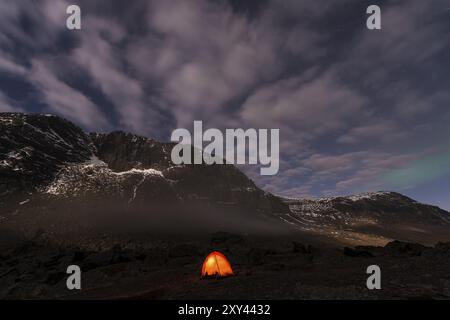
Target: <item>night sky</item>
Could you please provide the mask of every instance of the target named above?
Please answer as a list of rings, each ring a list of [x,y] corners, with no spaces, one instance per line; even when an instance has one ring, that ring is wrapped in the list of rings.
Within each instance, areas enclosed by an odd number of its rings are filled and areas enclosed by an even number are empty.
[[[270,177],[259,177],[259,167],[243,168],[263,189],[282,195],[295,197],[330,196],[381,190],[398,191],[420,201],[450,208],[450,0],[366,1],[316,1],[289,0],[271,1],[167,0],[151,1],[0,1],[0,111],[35,112],[59,114],[89,131],[125,130],[168,142],[172,130],[179,127],[192,128],[192,120],[203,120],[205,127],[226,128],[280,128],[280,174]],[[66,6],[78,3],[82,12],[82,30],[69,31],[66,27]],[[378,4],[382,11],[382,30],[369,31],[366,27],[366,9],[369,4]]]

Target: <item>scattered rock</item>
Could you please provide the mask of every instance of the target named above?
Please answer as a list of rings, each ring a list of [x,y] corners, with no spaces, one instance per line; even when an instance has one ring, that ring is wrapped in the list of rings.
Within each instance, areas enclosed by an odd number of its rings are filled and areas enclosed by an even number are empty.
[[[135,256],[131,250],[127,250],[123,249],[120,245],[115,245],[112,250],[113,252],[112,258],[111,260],[111,264],[129,262],[133,261]]]
[[[248,262],[252,265],[260,265],[264,264],[265,260],[264,255],[265,257],[265,253],[264,250],[256,248],[252,248],[247,254]]]
[[[414,243],[409,243],[398,241],[393,241],[384,246],[388,253],[402,255],[415,256],[419,256],[428,248],[420,244]]]
[[[286,268],[286,265],[282,263],[274,263],[269,266],[269,269],[273,271],[280,271]]]
[[[7,229],[0,229],[0,252],[5,252],[12,249],[23,246],[24,242],[25,244],[25,239],[22,237],[17,233],[11,230]]]
[[[312,254],[314,249],[311,245],[305,245],[299,242],[293,241],[292,244],[293,248],[293,252],[296,253],[308,254]]]
[[[351,257],[363,257],[367,258],[374,257],[374,256],[371,252],[357,248],[353,248],[345,247],[343,252],[344,254],[345,255]]]
[[[377,298],[376,293],[369,292],[366,288],[360,287],[353,285],[338,287],[318,286],[304,285],[300,283],[297,283],[296,290],[296,295],[293,299],[302,299],[325,300],[356,300],[363,299],[368,300]]]
[[[244,239],[241,235],[225,232],[217,232],[212,235],[211,240],[211,244],[216,245],[240,245],[244,243]]]
[[[62,280],[67,276],[67,274],[63,272],[52,272],[54,273],[49,273],[45,281],[45,284],[51,285],[51,286],[56,284]]]
[[[166,249],[160,248],[153,248],[145,252],[146,257],[145,258],[144,262],[146,265],[153,266],[158,266],[167,263],[168,259],[168,252]]]
[[[112,262],[113,256],[113,252],[109,251],[104,251],[106,252],[100,252],[94,253],[88,256],[83,262],[83,264],[82,269],[86,271],[89,270],[101,267],[108,265]]]
[[[183,243],[183,244],[176,245],[171,248],[170,249],[169,253],[169,257],[175,257],[173,258],[184,257],[188,257],[195,256],[199,255],[199,249],[197,245],[187,243]]]
[[[450,242],[443,243],[441,242],[435,246],[435,250],[436,250],[441,254],[443,254],[447,256],[450,256]]]
[[[88,253],[81,251],[75,251],[73,254],[72,260],[71,262],[75,263],[84,261],[88,255]]]

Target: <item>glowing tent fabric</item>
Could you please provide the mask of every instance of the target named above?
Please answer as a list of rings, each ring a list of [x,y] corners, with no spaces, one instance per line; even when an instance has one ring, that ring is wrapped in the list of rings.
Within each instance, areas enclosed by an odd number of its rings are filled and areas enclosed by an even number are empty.
[[[230,264],[224,255],[220,252],[214,251],[207,256],[204,261],[201,272],[201,277],[225,277],[230,276],[234,274]]]

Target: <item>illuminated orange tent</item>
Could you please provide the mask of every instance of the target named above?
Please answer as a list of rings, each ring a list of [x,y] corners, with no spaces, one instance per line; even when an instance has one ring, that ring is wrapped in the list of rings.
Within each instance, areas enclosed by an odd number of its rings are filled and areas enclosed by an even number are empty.
[[[221,252],[214,251],[207,256],[204,261],[201,272],[201,277],[225,277],[230,276],[234,274],[230,264],[225,256]]]

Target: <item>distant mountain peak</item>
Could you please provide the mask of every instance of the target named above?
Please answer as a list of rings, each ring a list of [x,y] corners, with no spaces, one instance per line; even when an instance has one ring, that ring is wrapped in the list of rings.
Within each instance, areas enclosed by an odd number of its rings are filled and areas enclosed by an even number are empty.
[[[447,238],[450,234],[450,213],[437,207],[420,203],[397,192],[379,191],[377,192],[369,192],[348,196],[326,197],[311,199],[284,199],[285,203],[289,205],[291,212],[280,218],[302,230],[333,234],[337,238],[357,241],[368,237],[373,234],[374,241],[386,241],[394,239],[409,241],[427,242],[437,238],[444,233]]]

